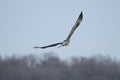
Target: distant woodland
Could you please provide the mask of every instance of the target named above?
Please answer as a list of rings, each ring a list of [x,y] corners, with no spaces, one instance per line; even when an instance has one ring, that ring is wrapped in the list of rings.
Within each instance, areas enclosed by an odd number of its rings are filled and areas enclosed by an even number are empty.
[[[68,60],[63,60],[58,57],[58,56],[52,54],[47,54],[42,57],[38,57],[31,55],[22,57],[18,57],[14,56],[12,57],[0,58],[0,80],[120,80],[120,62],[117,60],[113,59],[108,56],[99,56],[101,55],[90,57],[75,57],[71,58]]]

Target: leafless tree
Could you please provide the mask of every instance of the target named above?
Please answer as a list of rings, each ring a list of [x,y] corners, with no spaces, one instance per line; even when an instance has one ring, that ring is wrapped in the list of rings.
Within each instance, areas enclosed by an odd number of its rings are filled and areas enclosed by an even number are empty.
[[[50,55],[48,54],[43,57],[37,58],[35,57],[37,56],[33,56],[33,55],[21,57],[21,58],[13,56],[14,57],[8,57],[4,59],[3,60],[0,56],[0,80],[120,80],[120,64],[119,60],[114,60],[108,56],[104,57],[105,56],[95,56],[87,58],[85,57],[81,57],[71,58],[71,61],[61,60],[58,56],[54,55]]]

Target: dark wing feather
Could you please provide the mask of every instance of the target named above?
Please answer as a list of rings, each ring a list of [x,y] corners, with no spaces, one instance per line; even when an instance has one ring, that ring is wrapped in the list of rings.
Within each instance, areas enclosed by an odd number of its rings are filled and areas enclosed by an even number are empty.
[[[61,43],[57,43],[46,46],[40,47],[34,47],[35,49],[38,48],[44,49],[49,47],[53,47],[63,43],[64,42],[59,42]]]
[[[78,18],[71,31],[68,36],[66,40],[70,40],[71,37],[74,32],[79,25],[83,18],[83,14],[82,11]]]

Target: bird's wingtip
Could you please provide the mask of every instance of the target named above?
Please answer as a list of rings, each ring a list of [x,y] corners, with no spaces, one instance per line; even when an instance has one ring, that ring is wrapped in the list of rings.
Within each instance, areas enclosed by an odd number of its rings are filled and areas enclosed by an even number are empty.
[[[40,48],[42,47],[33,47],[35,49]]]
[[[79,17],[82,21],[83,17],[83,11],[82,10]]]

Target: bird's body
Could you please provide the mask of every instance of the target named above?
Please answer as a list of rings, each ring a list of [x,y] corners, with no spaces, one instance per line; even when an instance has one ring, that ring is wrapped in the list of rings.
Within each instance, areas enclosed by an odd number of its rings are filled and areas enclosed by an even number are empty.
[[[33,47],[35,48],[39,48],[44,49],[49,47],[53,47],[59,45],[61,46],[59,47],[64,46],[68,46],[70,42],[71,37],[76,29],[79,25],[81,22],[83,18],[83,13],[81,12],[76,22],[72,28],[68,36],[63,42],[52,44],[47,46],[41,47]]]

